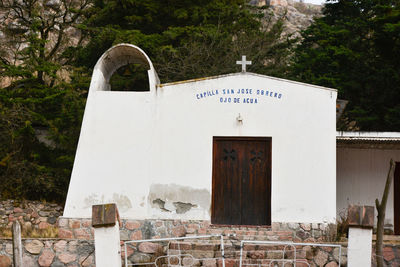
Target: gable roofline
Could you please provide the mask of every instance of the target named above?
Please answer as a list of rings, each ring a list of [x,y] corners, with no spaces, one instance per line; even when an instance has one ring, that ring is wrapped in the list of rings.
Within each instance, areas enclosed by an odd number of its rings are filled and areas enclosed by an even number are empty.
[[[208,77],[198,78],[186,80],[167,83],[159,84],[158,83],[157,88],[160,88],[175,85],[197,82],[201,81],[217,79],[229,77],[234,76],[246,75],[250,75],[259,77],[268,78],[274,80],[291,83],[315,88],[320,89],[336,92],[337,92],[337,89],[310,84],[305,83],[276,77],[265,75],[249,72],[236,72],[238,73],[233,73],[220,75],[212,76]]]

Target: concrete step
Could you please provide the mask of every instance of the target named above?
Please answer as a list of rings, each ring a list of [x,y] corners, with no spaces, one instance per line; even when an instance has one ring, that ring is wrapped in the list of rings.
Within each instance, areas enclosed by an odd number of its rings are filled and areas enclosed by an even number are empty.
[[[202,242],[194,241],[196,242],[178,241],[174,241],[169,243],[169,249],[176,250],[210,250],[217,251],[221,250],[221,241],[206,242]],[[294,247],[290,246],[270,244],[243,243],[243,251],[269,250],[284,250],[286,247],[286,250],[294,249]],[[231,240],[227,241],[225,239],[223,243],[225,251],[240,251],[240,247],[241,243],[240,241]],[[301,249],[301,246],[297,246],[296,249]]]
[[[181,263],[183,265],[176,264],[172,264],[173,262],[163,264],[157,266],[167,267],[171,267],[192,266],[197,267],[201,266],[208,267],[223,267],[222,259],[205,259],[207,260],[188,261]],[[275,259],[277,260],[264,260],[257,262],[242,262],[242,267],[266,267],[270,266],[271,261],[272,262],[272,266],[277,267],[290,267],[295,266],[293,262],[289,259],[281,260]],[[239,267],[240,263],[239,259],[225,259],[225,267]],[[296,267],[303,267],[310,266],[300,260],[296,260]]]
[[[294,257],[294,251],[287,251],[268,249],[270,250],[266,250],[244,251],[242,253],[242,259],[245,260],[273,259],[281,259],[283,258],[290,259]],[[181,256],[190,255],[197,259],[210,258],[222,258],[222,251],[208,250],[173,250],[169,249],[166,255],[174,255]],[[240,251],[224,251],[224,257],[232,259],[240,259],[241,254]],[[296,251],[296,258],[305,258],[305,254],[301,251]]]
[[[129,262],[135,263],[140,265],[141,263],[146,264],[157,261],[157,266],[173,267],[186,266],[222,267],[222,252],[220,249],[220,244],[212,244],[184,242],[171,242],[166,250],[153,253],[145,253],[142,251],[134,251],[129,258]],[[268,266],[271,261],[275,263],[282,263],[282,260],[289,260],[294,258],[294,251],[288,249],[284,252],[281,251],[286,248],[283,246],[259,244],[256,245],[246,244],[242,252],[242,267],[261,267]],[[233,245],[227,245],[224,251],[225,267],[239,267],[240,263],[240,248]],[[296,253],[297,260],[305,259],[307,254],[303,250],[299,249]],[[289,262],[285,262],[285,266],[291,266]],[[297,267],[302,267],[303,265],[296,264]],[[148,250],[152,247],[148,245]],[[280,264],[279,267],[284,265]]]
[[[129,261],[137,263],[150,263],[158,260],[157,266],[169,265],[170,266],[189,266],[222,267],[222,261],[223,255],[221,249],[221,238],[203,239],[193,239],[167,241],[159,243],[155,242],[146,242],[136,246],[132,245],[128,254]],[[311,250],[310,246],[300,246],[296,247],[290,246],[271,244],[243,243],[243,249],[241,255],[241,241],[231,237],[223,239],[224,249],[225,267],[239,267],[241,256],[242,258],[242,267],[261,267],[268,266],[271,261],[282,263],[283,260],[288,260],[293,259],[296,252],[296,260],[312,259]],[[274,234],[281,234],[281,236],[286,236],[287,232],[281,231]],[[285,266],[290,266],[291,262],[286,262]],[[302,267],[302,265],[298,264],[296,265]]]

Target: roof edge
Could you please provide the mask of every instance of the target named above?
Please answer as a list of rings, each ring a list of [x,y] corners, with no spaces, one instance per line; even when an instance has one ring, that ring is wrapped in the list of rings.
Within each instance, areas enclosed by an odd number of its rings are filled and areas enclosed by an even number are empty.
[[[246,75],[250,75],[267,78],[279,81],[287,82],[305,86],[312,87],[325,90],[337,92],[338,90],[336,89],[310,84],[305,83],[276,77],[265,75],[249,72],[237,72],[239,73],[234,73],[219,75],[200,78],[191,79],[187,80],[173,82],[161,84],[158,84],[157,87],[160,88],[167,86],[176,85],[180,84],[196,82],[200,81],[209,80],[228,77],[233,76]]]
[[[363,131],[352,132],[348,131],[337,131],[336,136],[338,139],[343,138],[362,139],[380,139],[385,138],[385,139],[389,138],[400,139],[400,132],[383,132]]]

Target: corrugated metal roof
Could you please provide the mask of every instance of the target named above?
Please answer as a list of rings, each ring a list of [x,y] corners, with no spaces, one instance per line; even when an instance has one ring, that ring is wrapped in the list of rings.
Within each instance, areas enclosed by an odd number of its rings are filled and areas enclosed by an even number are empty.
[[[364,137],[360,138],[356,137],[338,137],[335,139],[343,141],[349,140],[347,141],[369,141],[382,142],[386,142],[390,141],[395,142],[400,142],[400,138],[368,138]]]
[[[389,141],[396,141],[394,142],[400,141],[400,132],[345,132],[341,131],[343,132],[337,132],[337,140],[350,140],[357,141],[355,140],[362,141],[380,141],[384,142]]]
[[[337,132],[337,138],[336,136],[337,143],[337,147],[348,148],[355,148],[378,149],[400,149],[400,132]]]

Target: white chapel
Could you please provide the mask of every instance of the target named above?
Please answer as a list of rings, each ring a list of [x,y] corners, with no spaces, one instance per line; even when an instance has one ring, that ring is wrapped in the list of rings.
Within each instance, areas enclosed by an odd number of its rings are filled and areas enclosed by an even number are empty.
[[[91,205],[112,202],[116,202],[122,218],[139,219],[153,218],[162,219],[210,220],[213,224],[268,225],[277,222],[333,223],[336,218],[336,90],[247,72],[243,61],[243,70],[237,73],[164,84],[160,82],[150,59],[139,47],[127,44],[120,44],[106,51],[95,66],[89,91],[83,122],[64,213],[64,217],[75,218],[91,218]],[[145,92],[119,92],[110,90],[109,79],[118,68],[129,63],[140,63],[147,67],[150,90]]]

